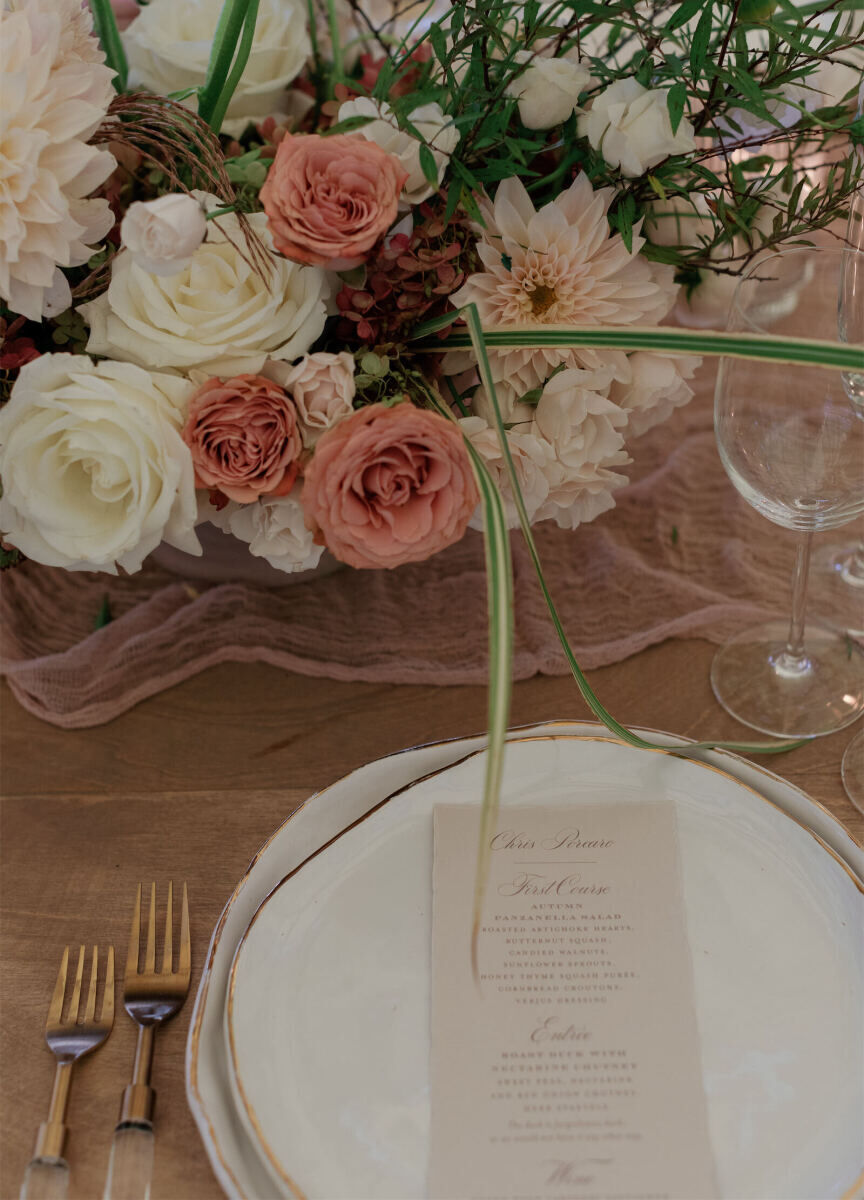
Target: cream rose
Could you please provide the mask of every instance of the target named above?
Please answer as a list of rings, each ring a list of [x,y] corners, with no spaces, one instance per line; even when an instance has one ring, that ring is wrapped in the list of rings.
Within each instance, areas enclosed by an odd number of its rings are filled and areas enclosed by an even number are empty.
[[[230,214],[209,222],[207,241],[201,244],[184,270],[169,276],[153,276],[137,264],[126,249],[114,258],[109,290],[79,309],[90,326],[88,351],[146,366],[184,370],[206,366],[208,374],[224,376],[258,372],[267,358],[291,360],[305,353],[323,330],[331,284],[322,269],[272,257],[269,274],[263,279],[251,265],[236,215]],[[265,243],[271,245],[265,213],[250,214],[249,222]]]
[[[624,176],[637,177],[669,156],[691,152],[695,147],[694,128],[686,118],[681,119],[677,131],[673,134],[668,110],[666,89],[646,89],[633,77],[617,80],[594,99],[588,112],[579,117],[578,130],[612,167],[619,167]]]
[[[528,67],[507,86],[507,94],[518,99],[519,114],[523,125],[532,130],[547,129],[565,122],[578,107],[579,95],[590,85],[591,77],[588,67],[581,62],[564,57],[555,58],[533,55],[528,50],[516,54],[516,62],[529,62]]]
[[[355,116],[372,117],[372,121],[354,131],[394,157],[408,174],[401,193],[403,203],[415,205],[432,195],[435,190],[426,178],[420,162],[421,141],[399,127],[391,108],[386,102],[377,102],[365,97],[359,97],[341,104],[338,115],[339,122]],[[408,114],[408,118],[430,149],[438,169],[438,186],[442,181],[450,158],[460,139],[459,131],[437,103],[430,103],[417,108]]]
[[[290,368],[282,364],[273,364],[263,372],[272,375],[289,393],[293,399],[304,444],[310,448],[324,432],[353,411],[353,402],[355,391],[353,355],[345,351],[338,353],[319,352],[307,356]]]
[[[195,251],[204,239],[207,229],[205,212],[200,202],[193,196],[180,193],[170,193],[147,202],[135,201],[129,206],[122,220],[120,230],[122,243],[129,251],[135,263],[145,271],[155,275],[172,275],[187,267]]]
[[[37,562],[73,570],[136,571],[161,540],[189,553],[202,553],[194,528],[197,513],[191,454],[179,435],[190,384],[175,375],[153,374],[129,363],[105,362],[95,364],[86,356],[47,353],[22,368],[7,405],[0,412],[0,476],[4,485],[0,506],[0,532],[6,540]]]
[[[280,497],[262,497],[252,503],[242,505],[232,501],[217,511],[212,505],[202,505],[200,515],[215,526],[248,544],[251,555],[263,558],[276,569],[291,573],[313,569],[317,567],[325,549],[315,544],[312,533],[305,525],[304,511],[300,499],[301,488],[298,484],[290,494]]]
[[[164,95],[204,84],[213,40],[224,0],[150,0],[122,36],[130,67],[130,87],[144,89]],[[285,89],[299,74],[312,50],[307,28],[307,10],[303,0],[260,0],[252,49],[238,85],[229,104],[221,130],[237,137],[249,122],[258,122],[273,113],[286,113]],[[194,109],[196,100],[190,97],[181,102]]]

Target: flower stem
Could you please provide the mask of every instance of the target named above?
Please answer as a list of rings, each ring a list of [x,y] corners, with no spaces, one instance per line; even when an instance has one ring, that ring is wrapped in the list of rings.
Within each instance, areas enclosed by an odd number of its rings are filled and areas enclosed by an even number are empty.
[[[123,45],[119,33],[110,0],[91,0],[91,8],[95,30],[105,54],[107,65],[115,72],[114,87],[120,93],[125,92],[128,75],[128,65]]]
[[[214,113],[228,85],[232,62],[246,22],[251,0],[225,0],[213,40],[205,83],[199,91],[198,104],[199,116],[218,134],[221,122],[214,124]],[[238,80],[238,75],[222,108],[223,115]]]
[[[221,91],[212,113],[210,123],[214,131],[218,133],[231,99],[241,79],[250,55],[254,38],[259,5],[259,0],[248,0],[248,5],[236,56],[229,75]]]
[[[326,0],[331,45],[332,71],[333,78],[338,82],[345,82],[343,55],[335,0]]]

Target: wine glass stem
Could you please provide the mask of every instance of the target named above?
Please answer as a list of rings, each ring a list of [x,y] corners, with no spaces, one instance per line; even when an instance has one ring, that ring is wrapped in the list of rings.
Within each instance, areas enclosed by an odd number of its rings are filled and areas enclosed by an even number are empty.
[[[852,553],[844,563],[840,572],[845,582],[853,586],[864,586],[864,542],[858,544]]]
[[[799,676],[810,671],[810,663],[804,648],[804,633],[807,590],[812,542],[812,530],[801,534],[798,542],[792,589],[792,608],[786,648],[777,658],[774,665],[777,673],[789,677]]]

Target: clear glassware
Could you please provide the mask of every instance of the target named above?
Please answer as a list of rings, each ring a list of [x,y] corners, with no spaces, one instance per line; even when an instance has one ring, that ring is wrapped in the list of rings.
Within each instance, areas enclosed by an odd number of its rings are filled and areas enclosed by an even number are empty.
[[[715,429],[720,457],[733,484],[746,501],[775,524],[799,532],[790,621],[771,621],[739,634],[719,650],[712,664],[711,683],[719,702],[743,724],[780,737],[822,736],[849,725],[864,712],[864,655],[854,640],[827,626],[805,622],[808,572],[813,532],[840,527],[864,513],[864,413],[849,399],[841,372],[821,368],[724,358],[719,367],[715,398]],[[742,277],[734,294],[728,330],[838,340],[841,279],[845,341],[861,344],[864,365],[864,250],[796,248],[759,258]]]
[[[861,814],[864,814],[864,730],[859,730],[846,747],[846,751],[840,770],[846,793]]]
[[[841,608],[850,614],[844,622],[849,633],[857,637],[864,637],[864,539],[856,543],[824,546],[814,558],[814,567],[828,579],[840,601]],[[860,255],[850,255],[845,262],[846,270],[841,277],[838,316],[838,331],[841,340],[848,340],[846,314],[850,302],[854,309],[856,285],[860,289],[861,281],[855,277],[864,267]],[[855,193],[851,203],[846,235],[847,246],[855,250],[864,251],[864,187]],[[860,407],[864,417],[864,372],[842,373],[843,383],[850,401]],[[858,103],[858,117],[864,115],[864,83],[861,85]],[[864,166],[864,150],[859,146],[856,153]],[[854,341],[854,315],[852,325]]]
[[[864,815],[864,730],[860,730],[848,745],[843,757],[841,771],[843,783],[847,794],[852,804]]]

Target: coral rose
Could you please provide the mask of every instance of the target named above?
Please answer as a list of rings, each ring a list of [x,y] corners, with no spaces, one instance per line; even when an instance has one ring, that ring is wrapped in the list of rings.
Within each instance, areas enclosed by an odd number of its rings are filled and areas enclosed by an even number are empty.
[[[224,380],[209,378],[191,397],[183,437],[192,454],[196,486],[217,489],[233,500],[243,503],[255,501],[260,495],[281,496],[290,492],[298,473],[298,461],[302,446],[294,405],[283,389],[268,379],[255,375],[242,375]]]
[[[308,524],[320,534],[335,557],[357,568],[391,568],[407,562],[423,560],[460,539],[479,499],[460,429],[445,417],[404,402],[392,407],[376,404],[356,411],[322,435],[306,471],[302,498]]]
[[[398,160],[367,139],[349,135],[286,135],[280,143],[260,196],[276,248],[289,259],[343,271],[361,264],[370,250],[396,220],[400,192],[408,176]]]

